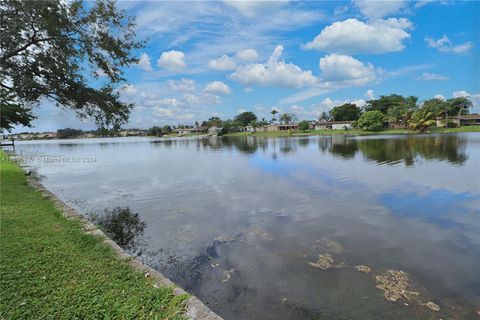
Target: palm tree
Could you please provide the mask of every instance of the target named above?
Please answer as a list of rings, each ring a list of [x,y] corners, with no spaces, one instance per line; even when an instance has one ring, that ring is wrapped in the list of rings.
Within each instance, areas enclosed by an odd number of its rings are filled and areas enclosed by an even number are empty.
[[[273,116],[271,122],[272,120],[272,123],[276,121],[275,115],[279,112],[275,109],[272,109],[271,113],[272,115]]]
[[[431,111],[426,108],[422,108],[422,109],[414,112],[409,120],[409,125],[411,129],[416,130],[420,132],[424,132],[428,130],[428,128],[436,123],[436,118],[435,120],[436,115],[435,112]]]

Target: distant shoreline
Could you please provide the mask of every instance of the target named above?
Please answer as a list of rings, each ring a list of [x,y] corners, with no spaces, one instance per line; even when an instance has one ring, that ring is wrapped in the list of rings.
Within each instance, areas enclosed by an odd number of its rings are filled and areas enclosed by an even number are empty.
[[[368,131],[356,129],[348,130],[333,130],[329,129],[327,130],[317,130],[295,131],[290,132],[288,131],[264,132],[247,133],[245,132],[225,134],[224,137],[247,136],[274,137],[303,136],[330,135],[374,135],[393,134],[397,135],[414,134],[419,134],[420,132],[408,129],[386,129],[378,131]],[[432,128],[429,132],[425,132],[422,134],[437,133],[448,133],[471,132],[480,132],[480,126],[464,126],[456,128],[444,128],[438,127]]]
[[[247,136],[268,137],[310,136],[327,135],[353,135],[357,136],[370,135],[375,135],[392,134],[396,135],[419,134],[420,132],[408,129],[386,129],[378,131],[367,131],[358,129],[346,130],[336,130],[328,129],[326,130],[287,131],[263,132],[245,132],[231,133],[220,136],[221,137],[243,137]],[[17,139],[14,141],[29,141],[52,140],[71,140],[103,138],[128,138],[133,137],[156,138],[198,137],[207,137],[212,135],[202,134],[174,134],[172,135],[155,136],[145,135],[136,135],[103,137],[97,136],[93,137],[89,136],[80,136],[65,138],[64,139],[55,137],[49,138],[27,139]],[[436,127],[427,132],[421,134],[438,133],[449,133],[472,132],[480,132],[480,126],[463,126],[456,128],[448,128]]]

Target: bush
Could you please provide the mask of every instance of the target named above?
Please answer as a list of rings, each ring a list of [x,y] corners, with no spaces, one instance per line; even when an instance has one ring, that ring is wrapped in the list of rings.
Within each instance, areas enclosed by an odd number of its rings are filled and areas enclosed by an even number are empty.
[[[449,121],[448,124],[448,128],[455,128],[459,127],[457,123],[453,121]]]
[[[308,121],[304,120],[305,121],[301,121],[298,125],[298,129],[302,131],[304,131],[308,130],[310,125]]]
[[[383,128],[384,118],[384,114],[379,111],[376,110],[372,111],[368,111],[363,114],[362,115],[358,121],[358,127],[365,130],[372,131],[377,131],[382,129]]]

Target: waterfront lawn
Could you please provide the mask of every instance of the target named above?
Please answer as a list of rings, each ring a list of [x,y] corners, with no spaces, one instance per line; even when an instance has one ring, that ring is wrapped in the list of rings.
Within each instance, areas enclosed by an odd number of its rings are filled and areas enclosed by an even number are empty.
[[[419,132],[408,129],[386,129],[378,131],[367,131],[359,129],[353,129],[351,130],[317,130],[295,131],[290,132],[288,131],[264,132],[260,132],[250,133],[243,132],[226,134],[225,136],[229,137],[236,136],[247,136],[274,137],[301,136],[326,135],[337,135],[341,134],[356,135],[368,135],[391,134],[415,134]],[[480,126],[463,126],[456,128],[448,128],[434,127],[429,130],[430,133],[444,133],[467,132],[480,132]]]
[[[17,164],[10,162],[4,153],[0,150],[0,179],[1,183],[0,202],[0,319],[183,319],[185,296],[174,296],[171,288],[154,288],[150,279],[129,267],[126,263],[117,259],[111,249],[106,247],[96,238],[83,234],[79,223],[63,217],[53,203],[27,184],[25,174]]]

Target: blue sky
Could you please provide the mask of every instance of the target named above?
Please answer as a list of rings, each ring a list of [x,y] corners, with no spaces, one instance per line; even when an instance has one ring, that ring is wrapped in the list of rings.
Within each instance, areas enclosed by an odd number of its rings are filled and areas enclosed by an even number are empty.
[[[348,101],[361,105],[371,98],[394,93],[417,96],[422,100],[438,95],[446,98],[469,95],[475,106],[473,112],[480,112],[479,47],[480,31],[480,2],[474,1],[378,1],[305,1],[205,1],[201,2],[121,1],[118,5],[137,17],[137,32],[140,39],[147,39],[147,47],[137,53],[141,59],[139,64],[129,68],[125,73],[129,84],[121,88],[123,100],[136,104],[126,128],[146,128],[157,125],[199,122],[213,116],[231,118],[243,111],[253,111],[260,117],[271,118],[270,113],[273,107],[282,112],[293,112],[301,119],[316,119],[321,112]],[[39,117],[34,123],[34,131],[48,131],[66,127],[94,129],[95,125],[90,121],[80,122],[70,111],[57,108],[51,102],[43,101],[36,111]],[[17,132],[33,129],[15,128]]]

